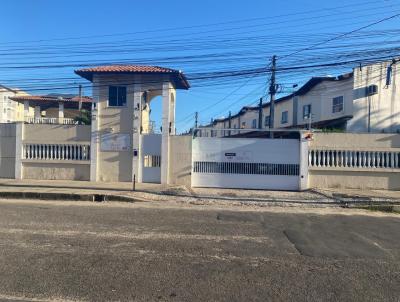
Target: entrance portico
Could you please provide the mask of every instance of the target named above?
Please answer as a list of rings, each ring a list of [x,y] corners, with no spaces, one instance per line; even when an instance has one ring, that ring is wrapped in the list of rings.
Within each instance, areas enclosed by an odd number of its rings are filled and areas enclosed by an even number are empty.
[[[177,70],[153,66],[123,65],[111,65],[78,70],[74,72],[93,83],[93,97],[95,105],[92,116],[91,167],[91,181],[132,181],[134,175],[139,182],[151,180],[158,183],[157,178],[163,184],[168,184],[169,159],[170,147],[170,136],[175,134],[175,115],[176,89],[189,89],[189,84],[183,73]],[[162,96],[162,111],[161,134],[157,135],[149,132],[150,126],[149,112],[148,107],[153,99],[158,96]]]

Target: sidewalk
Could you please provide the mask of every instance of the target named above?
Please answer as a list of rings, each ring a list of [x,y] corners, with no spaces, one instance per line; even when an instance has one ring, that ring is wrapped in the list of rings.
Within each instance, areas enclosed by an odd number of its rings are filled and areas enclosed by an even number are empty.
[[[319,206],[335,206],[351,204],[364,204],[381,203],[400,204],[400,191],[366,190],[347,190],[339,189],[311,190],[299,192],[231,189],[199,188],[188,189],[182,186],[166,186],[158,184],[137,184],[134,192],[131,183],[104,183],[84,181],[30,180],[0,179],[0,198],[52,199],[57,200],[113,201],[126,201],[130,202],[143,201],[172,201],[180,203],[205,204],[214,204],[225,203],[243,205],[296,205]]]

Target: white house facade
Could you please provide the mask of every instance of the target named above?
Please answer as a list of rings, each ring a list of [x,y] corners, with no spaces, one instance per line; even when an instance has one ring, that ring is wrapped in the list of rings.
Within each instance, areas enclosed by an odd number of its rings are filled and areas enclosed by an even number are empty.
[[[287,96],[277,99],[275,103],[274,129],[288,128],[305,128],[309,127],[363,133],[392,133],[400,131],[400,90],[398,83],[400,83],[399,61],[386,62],[355,68],[353,72],[336,77],[314,77],[295,92]],[[231,125],[240,124],[240,129],[269,129],[270,103],[264,103],[261,109],[263,114],[259,115],[260,107],[244,107],[236,114],[231,117]],[[211,124],[204,126],[210,128],[226,128],[228,118],[218,119]]]

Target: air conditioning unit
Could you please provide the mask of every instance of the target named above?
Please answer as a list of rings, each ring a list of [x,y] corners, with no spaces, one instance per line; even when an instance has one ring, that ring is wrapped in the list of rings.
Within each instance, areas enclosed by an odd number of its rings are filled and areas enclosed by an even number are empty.
[[[367,87],[367,95],[370,96],[378,93],[378,86],[376,85],[371,85]]]

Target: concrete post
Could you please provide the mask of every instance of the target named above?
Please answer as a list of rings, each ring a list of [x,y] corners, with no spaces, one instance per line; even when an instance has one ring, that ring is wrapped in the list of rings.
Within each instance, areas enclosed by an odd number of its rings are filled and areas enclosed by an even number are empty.
[[[162,90],[162,133],[161,156],[161,184],[168,184],[169,155],[170,145],[169,137],[170,135],[170,130],[173,126],[175,129],[175,125],[170,124],[171,120],[171,115],[173,110],[171,107],[171,103],[173,97],[173,93],[171,93],[173,88],[172,84],[169,82],[164,82]]]
[[[99,142],[100,138],[98,128],[98,123],[97,110],[93,111],[92,111],[91,132],[91,139],[90,160],[90,181],[94,182],[98,181],[97,174],[97,168],[98,162],[97,158],[98,154],[98,150]]]
[[[64,122],[64,104],[63,102],[59,102],[58,120],[59,124],[63,124]]]
[[[299,148],[300,156],[299,179],[299,190],[302,191],[306,190],[309,188],[308,181],[309,176],[308,157],[308,144],[309,144],[308,140],[304,138],[304,132],[300,132],[300,144]]]
[[[22,122],[17,122],[15,125],[15,175],[15,179],[22,179],[22,159],[23,143],[24,123]]]
[[[42,118],[41,117],[41,110],[40,106],[35,106],[34,111],[34,116],[35,120],[38,119]]]
[[[90,181],[94,182],[98,181],[98,154],[100,141],[99,122],[99,115],[100,111],[99,100],[99,91],[100,89],[96,82],[96,84],[94,84],[92,89],[93,99],[92,109],[91,132],[91,137],[90,160]]]
[[[172,86],[169,90],[170,95],[169,114],[169,123],[170,135],[174,135],[176,134],[175,117],[175,107],[176,109],[175,102],[175,91]]]
[[[30,101],[26,100],[24,102],[24,116],[23,120],[26,121],[29,115],[29,102]]]
[[[133,154],[132,163],[132,181],[135,174],[136,178],[140,184],[143,180],[142,169],[143,161],[143,157],[141,137],[142,120],[141,111],[143,106],[142,101],[143,94],[141,90],[141,84],[137,82],[134,86],[133,99],[133,109],[132,140],[132,150]]]

